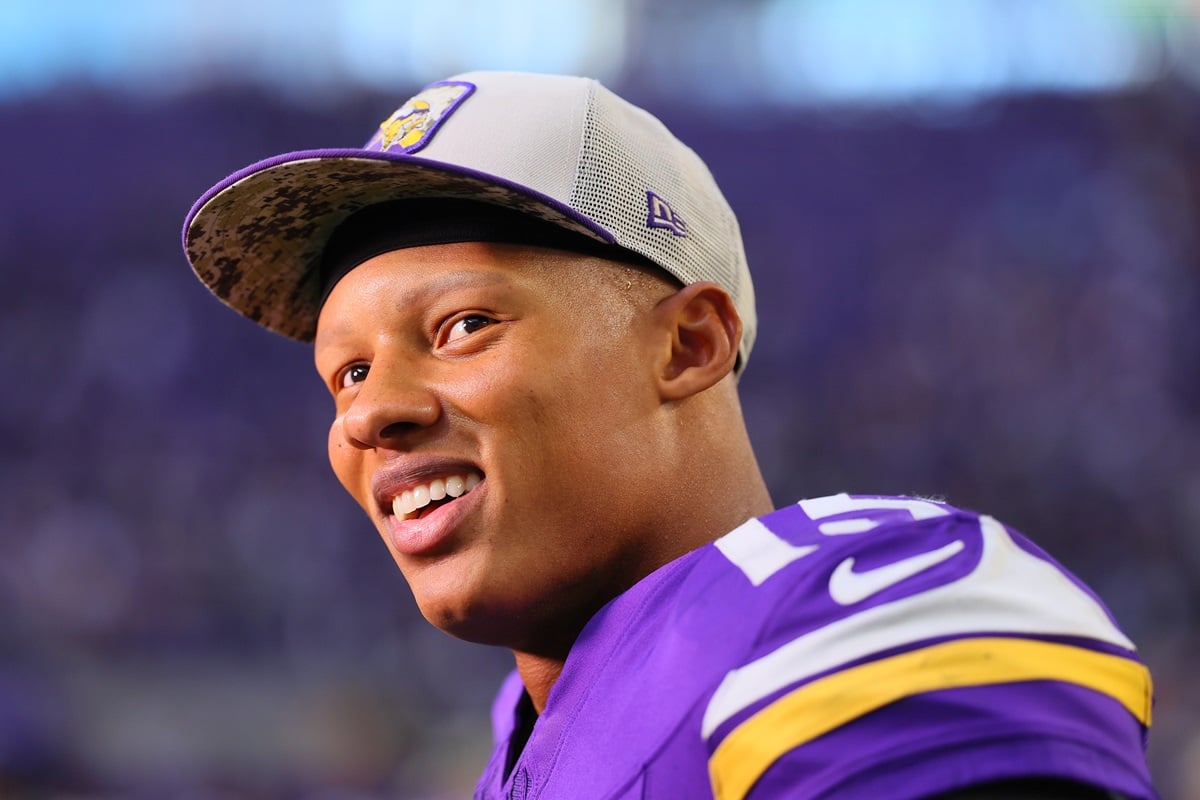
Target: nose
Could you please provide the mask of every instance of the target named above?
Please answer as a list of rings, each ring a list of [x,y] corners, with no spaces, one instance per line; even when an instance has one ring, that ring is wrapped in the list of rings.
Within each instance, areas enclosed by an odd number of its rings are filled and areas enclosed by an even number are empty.
[[[386,364],[376,362],[371,367],[342,418],[342,432],[350,444],[360,448],[404,449],[419,433],[432,427],[442,416],[441,406],[436,394],[422,385],[419,380],[399,369],[389,369]]]

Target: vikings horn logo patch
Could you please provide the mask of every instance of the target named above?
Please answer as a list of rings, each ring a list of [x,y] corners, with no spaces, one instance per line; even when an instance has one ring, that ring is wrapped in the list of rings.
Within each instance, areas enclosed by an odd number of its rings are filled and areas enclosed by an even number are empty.
[[[384,121],[377,132],[366,145],[366,149],[385,152],[394,151],[412,154],[425,146],[441,124],[476,88],[472,83],[460,81],[442,81],[427,86]]]

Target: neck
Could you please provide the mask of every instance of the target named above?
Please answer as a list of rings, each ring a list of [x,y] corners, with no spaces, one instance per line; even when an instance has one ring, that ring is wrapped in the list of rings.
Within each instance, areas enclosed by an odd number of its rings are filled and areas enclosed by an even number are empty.
[[[571,628],[552,625],[542,629],[533,647],[513,648],[516,666],[536,712],[543,713],[550,692],[561,675],[568,652],[585,624],[603,605],[658,568],[709,543],[748,520],[772,512],[773,505],[746,434],[737,405],[735,389],[731,383],[721,389],[728,404],[712,415],[701,414],[682,421],[681,427],[693,435],[663,460],[675,468],[663,471],[662,496],[667,500],[653,517],[645,521],[646,534],[611,574],[597,576],[596,591],[582,601],[572,614],[558,615],[559,624],[570,621]],[[706,469],[697,470],[695,464],[706,464]]]
[[[698,537],[674,536],[664,530],[660,540],[664,547],[656,561],[647,564],[638,573],[638,580],[658,568],[708,543],[750,518],[763,515],[773,510],[770,499],[761,481],[747,481],[738,503],[730,503],[723,514],[714,514],[696,519],[696,527],[690,531],[707,530],[712,533]],[[535,710],[539,715],[544,712],[550,692],[562,673],[567,656],[580,630],[572,630],[569,635],[556,638],[557,646],[539,648],[537,652],[513,649],[517,669]],[[613,599],[606,594],[604,600]],[[629,589],[627,584],[620,591]],[[592,612],[599,610],[599,603]]]
[[[527,653],[514,652],[518,672],[535,709],[539,715],[544,711],[549,693],[561,674],[566,658],[535,655]]]

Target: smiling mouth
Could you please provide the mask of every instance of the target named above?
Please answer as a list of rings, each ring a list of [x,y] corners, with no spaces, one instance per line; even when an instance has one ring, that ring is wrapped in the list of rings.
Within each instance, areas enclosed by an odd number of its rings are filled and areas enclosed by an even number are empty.
[[[397,519],[406,521],[420,518],[442,506],[472,491],[482,480],[481,476],[473,472],[434,479],[404,491],[393,499],[392,510]]]

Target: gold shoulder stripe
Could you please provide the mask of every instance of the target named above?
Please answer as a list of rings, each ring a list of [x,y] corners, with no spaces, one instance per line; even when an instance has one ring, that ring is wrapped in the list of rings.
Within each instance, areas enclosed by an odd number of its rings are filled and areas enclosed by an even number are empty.
[[[799,687],[744,721],[725,738],[709,760],[710,777],[716,800],[742,800],[770,765],[789,751],[859,717],[903,698],[936,690],[1028,681],[1051,680],[1080,685],[1114,698],[1144,725],[1150,725],[1152,686],[1148,669],[1131,659],[1069,645],[1025,639],[996,637],[964,639],[943,643],[872,662],[828,676]]]

